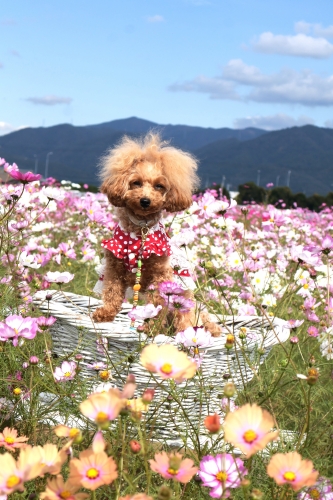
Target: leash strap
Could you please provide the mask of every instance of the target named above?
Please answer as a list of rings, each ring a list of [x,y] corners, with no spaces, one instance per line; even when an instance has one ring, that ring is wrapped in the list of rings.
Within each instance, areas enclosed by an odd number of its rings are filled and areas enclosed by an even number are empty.
[[[138,257],[135,283],[133,286],[133,306],[132,311],[135,309],[138,303],[139,296],[139,292],[141,288],[140,282],[141,280],[142,257],[144,246],[149,230],[147,223],[141,227],[141,245]],[[130,329],[132,332],[136,332],[135,324],[135,320],[131,319]]]

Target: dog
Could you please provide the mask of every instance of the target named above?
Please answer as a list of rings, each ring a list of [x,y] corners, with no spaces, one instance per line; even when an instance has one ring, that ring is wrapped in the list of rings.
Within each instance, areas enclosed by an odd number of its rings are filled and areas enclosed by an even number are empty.
[[[153,289],[153,301],[155,305],[166,305],[158,293],[159,284],[166,281],[175,281],[182,273],[184,283],[191,273],[184,267],[171,266],[170,262],[174,258],[168,236],[161,221],[163,211],[175,213],[188,209],[192,203],[192,194],[199,185],[199,179],[197,175],[197,162],[193,156],[163,142],[158,134],[151,132],[141,139],[133,139],[125,136],[119,144],[108,152],[101,162],[101,192],[106,194],[110,203],[115,207],[119,222],[115,229],[113,238],[103,241],[102,245],[105,250],[105,267],[103,279],[103,306],[96,309],[93,315],[94,322],[111,322],[119,312],[128,287],[134,287],[138,273],[141,293]],[[186,313],[174,312],[173,324],[176,331],[181,331],[190,326],[197,326],[198,319],[194,308]],[[211,322],[201,314],[201,323],[213,334],[219,334],[220,330],[217,324]],[[184,298],[193,299],[193,293],[190,287],[183,292]],[[144,228],[145,240],[142,244],[142,228]],[[138,260],[142,260],[142,268],[138,270]]]

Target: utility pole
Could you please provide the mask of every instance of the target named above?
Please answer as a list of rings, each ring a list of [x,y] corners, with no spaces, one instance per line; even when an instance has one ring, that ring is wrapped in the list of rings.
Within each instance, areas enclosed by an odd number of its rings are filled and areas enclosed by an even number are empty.
[[[36,154],[34,154],[35,162],[34,173],[37,174],[38,170],[38,158]]]
[[[45,173],[44,177],[45,179],[49,176],[48,175],[49,159],[50,155],[54,154],[52,153],[54,152],[48,152],[46,156]]]
[[[290,185],[290,180],[291,170],[289,170],[287,176],[287,186],[289,189]]]
[[[280,176],[279,174],[276,179],[276,187],[280,186],[279,185],[279,182]]]
[[[261,171],[259,169],[257,172],[257,186],[261,185],[260,184],[260,175]]]

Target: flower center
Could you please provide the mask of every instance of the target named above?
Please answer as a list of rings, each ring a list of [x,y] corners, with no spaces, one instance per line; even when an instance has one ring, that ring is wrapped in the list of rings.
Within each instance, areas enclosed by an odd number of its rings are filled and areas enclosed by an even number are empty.
[[[19,477],[15,475],[11,475],[13,476],[9,476],[6,483],[6,487],[8,488],[12,488],[18,485],[20,482],[21,481]]]
[[[167,471],[169,474],[173,475],[177,475],[179,471],[178,469],[169,468]]]
[[[107,414],[104,412],[100,411],[96,416],[96,422],[100,424],[106,423],[109,419]]]
[[[69,437],[71,438],[75,438],[80,432],[80,430],[76,428],[71,428],[73,429],[70,429],[69,433]]]
[[[64,375],[66,377],[70,377],[71,376],[71,372],[65,372]]]
[[[193,343],[197,343],[197,338],[195,337],[193,337],[192,340]]]
[[[20,395],[22,391],[21,390],[20,388],[15,388],[14,387],[13,392],[15,395]]]
[[[287,471],[283,476],[285,480],[290,481],[290,482],[294,481],[296,477],[295,473],[291,471]]]
[[[309,285],[307,283],[303,285],[304,290],[305,289],[308,289],[309,287]]]
[[[9,436],[5,438],[5,442],[8,444],[10,444],[10,445],[14,443],[15,439]]]
[[[315,488],[313,489],[309,492],[310,497],[314,499],[319,499],[320,497],[320,492]]]
[[[247,430],[243,435],[244,440],[248,443],[251,443],[255,441],[257,437],[258,437],[256,432],[255,431],[250,429],[251,430]]]
[[[220,481],[221,482],[225,482],[227,480],[228,476],[228,474],[224,471],[219,471],[216,475],[216,479]]]
[[[89,479],[94,479],[98,478],[99,474],[99,471],[95,468],[91,468],[87,470],[86,475]]]
[[[64,490],[64,491],[60,493],[60,498],[65,499],[67,499],[71,497],[71,492],[67,491],[69,490]]]
[[[166,363],[162,365],[161,370],[162,372],[166,374],[170,374],[172,371],[172,365],[170,363]]]

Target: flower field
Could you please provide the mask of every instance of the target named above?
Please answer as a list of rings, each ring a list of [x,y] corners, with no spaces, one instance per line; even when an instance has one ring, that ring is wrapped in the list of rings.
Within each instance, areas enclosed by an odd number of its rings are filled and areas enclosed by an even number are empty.
[[[40,176],[19,171],[19,167],[0,161],[11,182],[0,184],[1,207],[0,342],[0,498],[151,500],[228,498],[241,499],[333,499],[333,236],[333,209],[323,206],[318,214],[302,208],[284,209],[250,203],[240,207],[213,188],[193,197],[193,206],[184,213],[165,215],[164,223],[173,243],[184,250],[194,270],[196,309],[204,308],[222,328],[221,337],[215,338],[200,325],[177,333],[162,320],[163,310],[149,303],[149,293],[128,316],[137,322],[137,337],[119,363],[112,354],[112,342],[99,335],[89,337],[86,328],[78,329],[80,341],[62,354],[54,348],[60,318],[40,309],[36,298],[42,290],[51,311],[58,297],[71,301],[72,293],[92,298],[103,253],[100,241],[110,236],[116,224],[115,215],[105,196],[50,179],[41,184]],[[192,304],[182,296],[182,287],[166,281],[159,289],[168,309],[186,311]],[[97,353],[94,359],[86,360],[86,349]],[[267,332],[273,340],[267,348]]]

